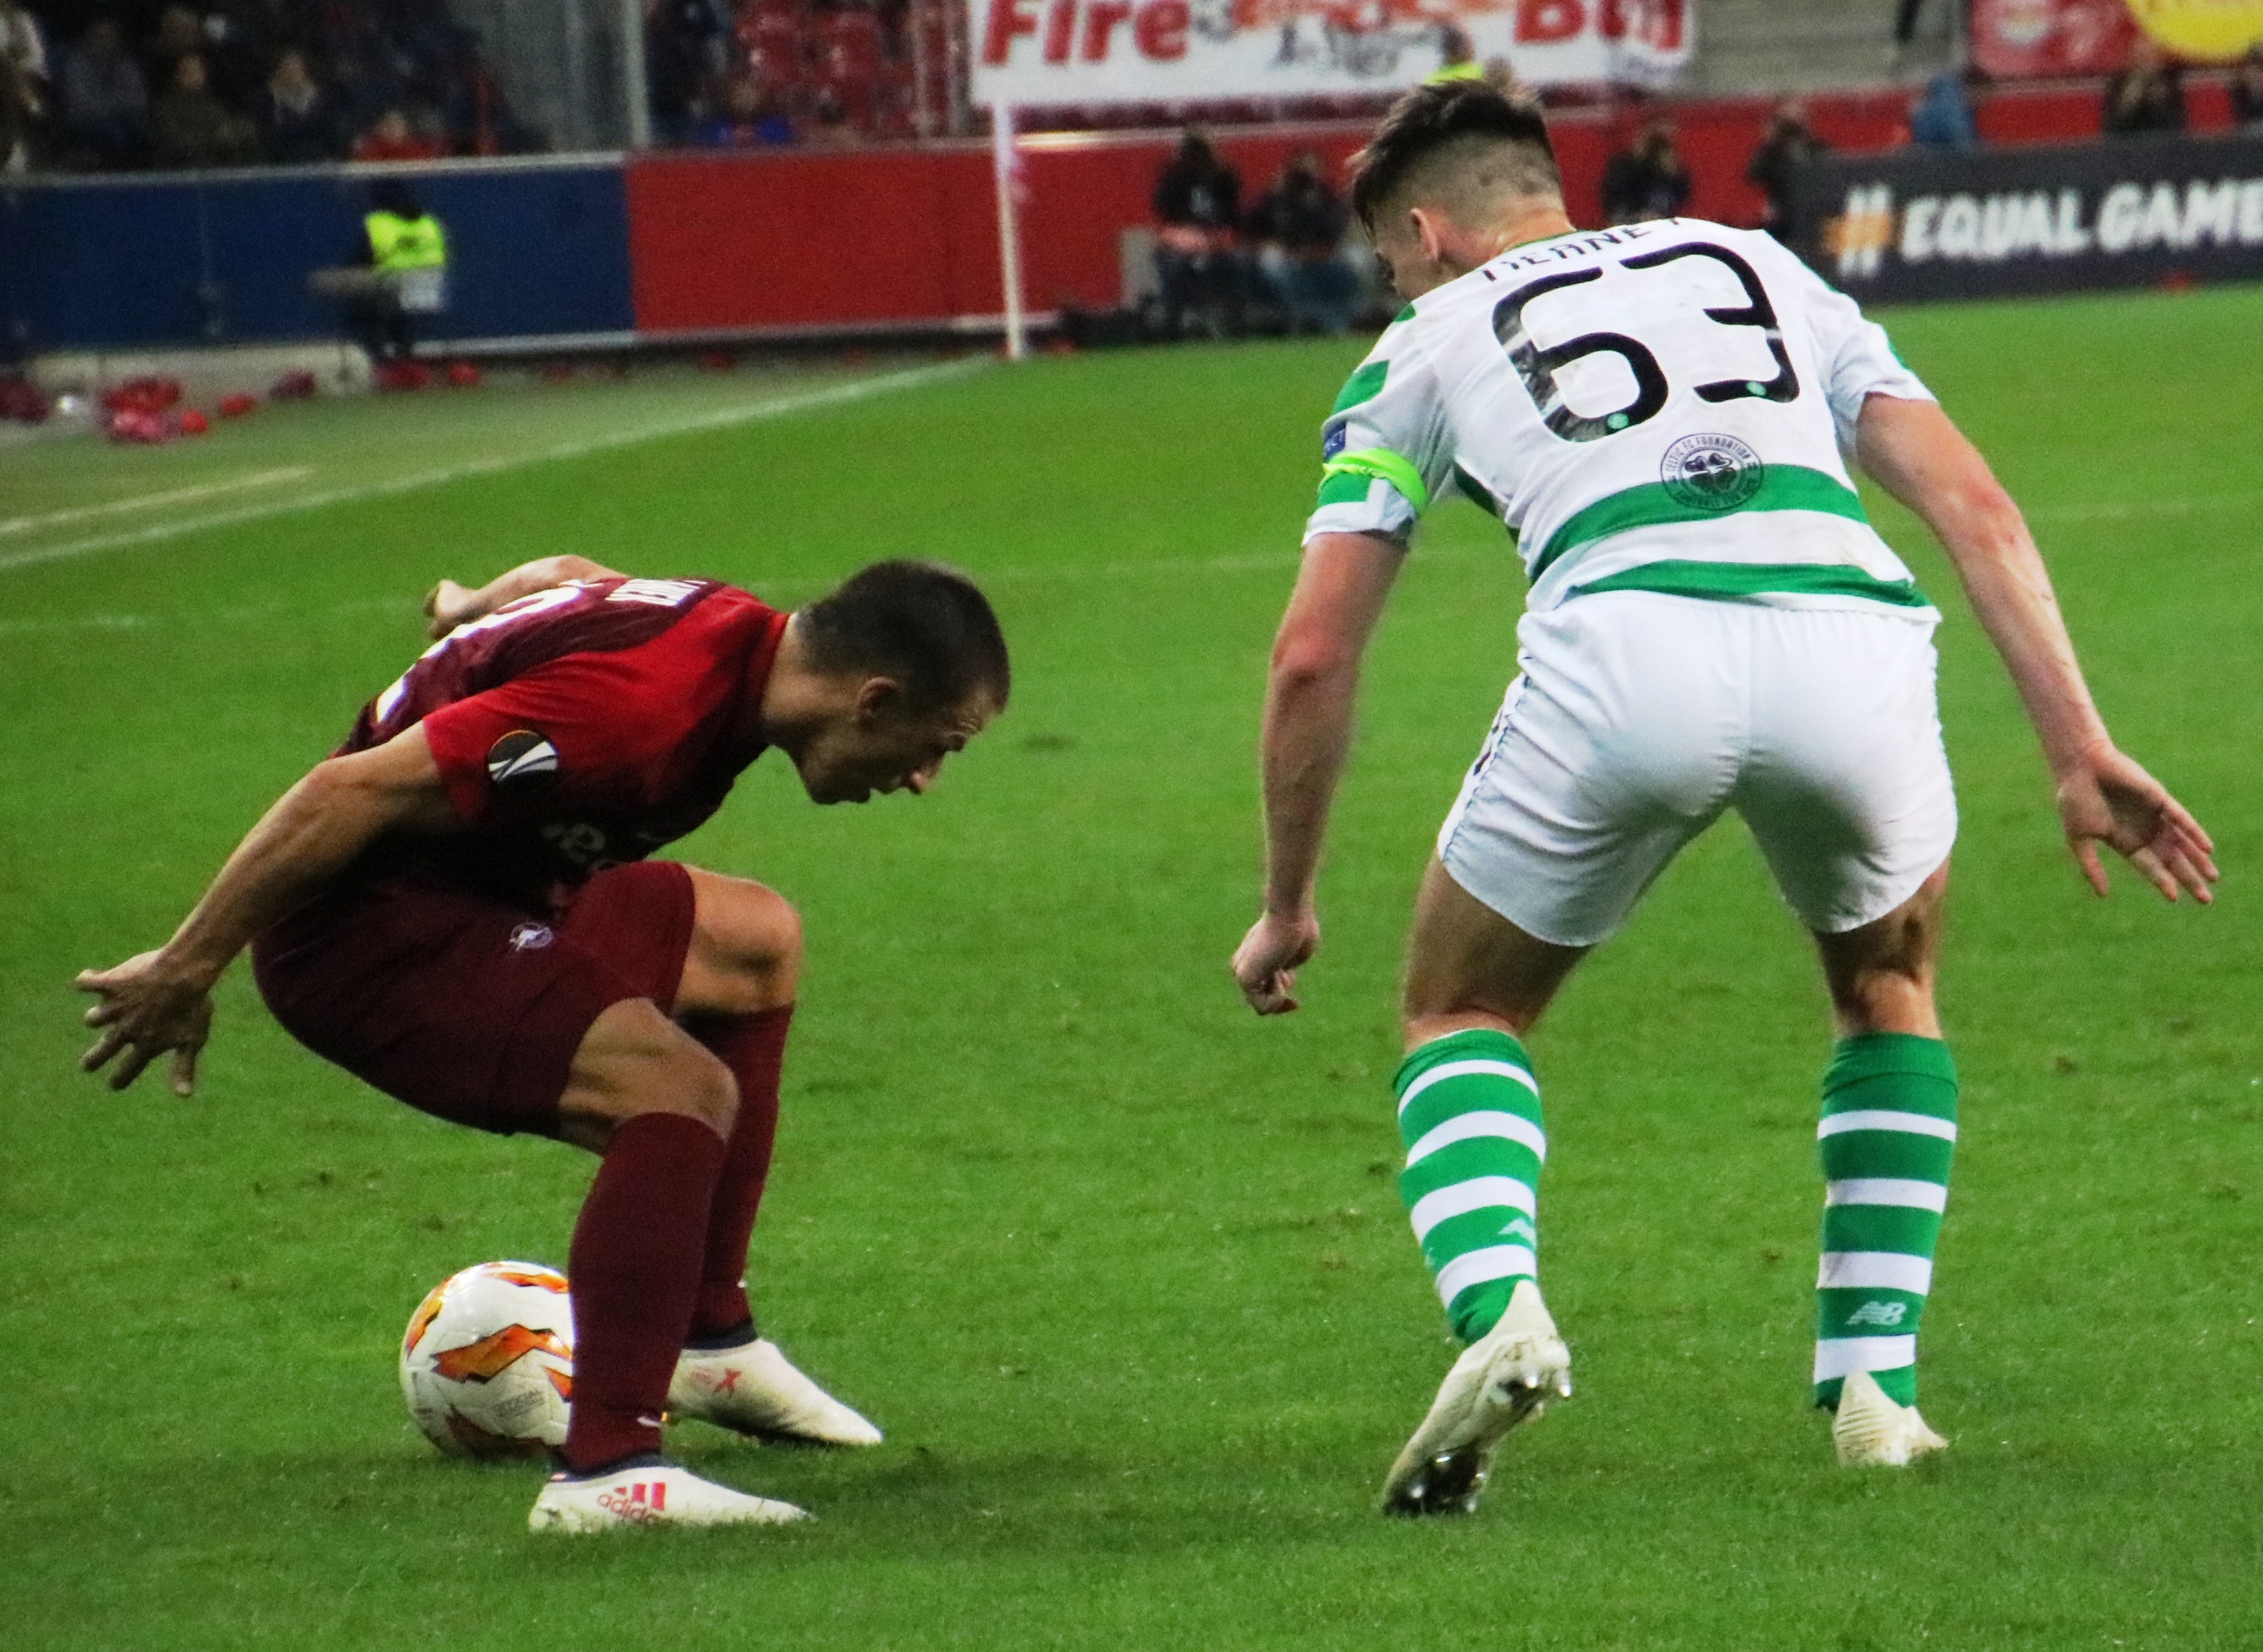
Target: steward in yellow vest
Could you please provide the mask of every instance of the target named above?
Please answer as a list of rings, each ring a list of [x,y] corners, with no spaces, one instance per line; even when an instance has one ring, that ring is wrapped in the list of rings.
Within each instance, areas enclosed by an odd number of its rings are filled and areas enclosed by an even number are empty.
[[[443,267],[446,262],[445,233],[439,220],[425,212],[412,218],[381,208],[370,211],[363,220],[369,242],[371,267],[388,273]]]

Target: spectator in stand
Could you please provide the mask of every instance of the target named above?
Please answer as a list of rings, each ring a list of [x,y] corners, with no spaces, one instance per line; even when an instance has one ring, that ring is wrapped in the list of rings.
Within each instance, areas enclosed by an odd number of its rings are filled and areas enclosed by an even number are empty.
[[[1174,335],[1182,331],[1189,314],[1196,315],[1215,337],[1240,330],[1243,285],[1241,262],[1235,246],[1240,189],[1239,175],[1217,155],[1204,134],[1192,127],[1183,134],[1176,155],[1160,175],[1152,203],[1158,222],[1157,258],[1164,330]]]
[[[1892,46],[1888,57],[1889,69],[1898,69],[1911,49],[1924,0],[1898,0]]]
[[[145,68],[151,84],[167,87],[173,84],[175,65],[185,56],[204,53],[208,48],[202,20],[193,8],[181,5],[169,5],[161,11],[145,55]],[[209,86],[209,64],[206,72]]]
[[[743,149],[783,147],[795,143],[796,134],[791,120],[766,97],[763,87],[751,74],[736,76],[726,88],[723,110],[702,126],[696,137],[700,147],[721,149]]]
[[[430,160],[439,158],[446,152],[444,145],[427,135],[420,135],[412,126],[406,111],[398,105],[386,108],[366,132],[352,145],[350,158],[364,162]]]
[[[1292,337],[1309,327],[1335,337],[1349,332],[1359,301],[1359,274],[1346,256],[1344,243],[1349,218],[1347,207],[1325,180],[1318,155],[1307,149],[1291,157],[1275,182],[1253,210],[1245,229],[1254,247],[1258,274],[1284,312]]]
[[[2182,133],[2187,129],[2187,118],[2180,67],[2171,63],[2151,37],[2140,33],[2132,45],[2128,66],[2106,83],[2102,126],[2106,135],[2120,137]]]
[[[2227,89],[2235,124],[2245,133],[2263,135],[2263,43],[2258,43],[2248,49],[2235,69]]]
[[[1601,184],[1601,202],[1607,224],[1616,225],[1679,217],[1692,191],[1690,172],[1679,154],[1670,124],[1661,117],[1649,120],[1631,145],[1608,158]]]
[[[125,48],[121,29],[116,19],[97,16],[86,28],[76,46],[63,54],[60,76],[64,129],[76,165],[107,167],[137,166],[147,157],[148,91],[140,67]]]
[[[252,112],[267,160],[281,164],[309,164],[342,158],[345,147],[337,112],[330,96],[313,77],[304,51],[289,47],[279,54],[269,76],[252,98]]]
[[[717,0],[644,0],[644,51],[649,106],[655,137],[662,142],[703,142],[707,114],[706,88],[723,73],[727,64],[734,21],[729,6]]]
[[[1921,96],[1913,102],[1910,111],[1911,141],[1918,147],[1947,148],[1976,148],[1981,141],[1976,117],[1976,101],[1991,86],[1990,77],[1975,65],[1960,69],[1945,70],[1931,78]]]
[[[34,137],[46,113],[48,67],[44,35],[35,17],[15,0],[0,0],[0,173],[25,171],[29,167]]]
[[[228,108],[210,88],[206,63],[200,53],[184,53],[174,61],[170,86],[151,103],[148,117],[153,161],[160,167],[199,168],[249,165],[258,157],[256,133],[249,122]]]
[[[838,95],[830,86],[818,92],[811,106],[806,131],[806,140],[811,147],[837,149],[859,147],[864,137],[851,121],[847,107]]]
[[[1804,103],[1797,98],[1785,98],[1776,107],[1765,134],[1750,160],[1744,176],[1765,198],[1761,227],[1781,240],[1791,241],[1799,228],[1793,221],[1793,186],[1803,167],[1829,153],[1829,147],[1808,126]]]

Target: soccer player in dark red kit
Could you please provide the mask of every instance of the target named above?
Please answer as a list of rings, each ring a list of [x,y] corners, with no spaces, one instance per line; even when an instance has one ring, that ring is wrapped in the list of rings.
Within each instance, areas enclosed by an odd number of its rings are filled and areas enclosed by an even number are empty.
[[[100,999],[85,1019],[103,1032],[82,1063],[120,1090],[168,1053],[174,1090],[190,1094],[218,978],[248,945],[261,996],[284,1027],[314,1051],[417,1109],[491,1131],[546,1134],[603,1155],[571,1240],[569,1265],[576,1328],[575,1393],[561,1463],[529,1516],[534,1531],[593,1532],[631,1525],[774,1523],[807,1517],[799,1509],[706,1482],[658,1457],[664,1409],[755,1434],[851,1445],[878,1443],[878,1430],[801,1374],[756,1329],[741,1276],[776,1127],[779,1073],[802,951],[794,909],[764,886],[645,856],[711,816],[745,765],[775,745],[820,805],[929,789],[942,765],[1007,704],[1008,652],[989,603],[963,575],[915,561],[868,566],[825,598],[789,615],[715,581],[628,578],[571,555],[528,563],[475,592],[445,581],[427,601],[436,644],[361,713],[348,741],[267,811],[167,945],[76,981]]]

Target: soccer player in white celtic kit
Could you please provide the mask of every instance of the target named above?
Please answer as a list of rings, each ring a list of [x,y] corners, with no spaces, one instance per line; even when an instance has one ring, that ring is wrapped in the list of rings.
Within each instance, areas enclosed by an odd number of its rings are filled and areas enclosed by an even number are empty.
[[[1406,1058],[1395,1079],[1411,1221],[1464,1353],[1385,1483],[1385,1508],[1415,1515],[1471,1508],[1499,1436],[1570,1387],[1568,1355],[1537,1288],[1536,1184],[1546,1152],[1538,1085],[1522,1041],[1584,953],[1610,936],[1673,854],[1730,808],[1745,818],[1790,906],[1816,937],[1840,1039],[1825,1076],[1819,1139],[1826,1184],[1812,1396],[1831,1409],[1842,1463],[1901,1465],[1943,1444],[1916,1412],[1915,1349],[1955,1138],[1956,1078],[1933,1007],[1933,982],[1956,813],[1935,710],[1933,606],[1865,519],[1843,453],[1919,514],[1945,547],[2042,739],[2070,846],[2100,895],[2099,843],[2123,854],[2166,897],[2209,897],[2212,845],[2193,816],[2111,741],[2085,685],[2041,561],[2015,505],[1875,326],[1767,236],[1684,218],[1576,232],[1539,115],[1483,82],[1427,86],[1400,101],[1361,157],[1353,203],[1408,304],[1347,384],[1324,428],[1324,471],[1300,576],[1274,650],[1262,747],[1269,857],[1263,913],[1233,958],[1233,974],[1259,1014],[1294,1010],[1294,974],[1319,945],[1313,887],[1330,800],[1347,750],[1361,656],[1423,511],[1455,488],[1504,521],[1531,578],[1516,679],[1442,829],[1417,901],[1402,1011]]]

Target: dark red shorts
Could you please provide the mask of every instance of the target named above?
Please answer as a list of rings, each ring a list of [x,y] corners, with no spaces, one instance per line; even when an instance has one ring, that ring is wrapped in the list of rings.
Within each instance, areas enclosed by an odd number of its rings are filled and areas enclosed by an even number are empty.
[[[259,989],[276,1019],[305,1046],[384,1092],[428,1113],[491,1131],[552,1133],[573,1054],[594,1019],[618,1001],[647,998],[665,1013],[673,1005],[694,931],[694,890],[688,872],[676,863],[647,860],[601,872],[579,888],[562,910],[544,913],[407,873],[321,897],[262,934],[253,944],[253,968]]]

